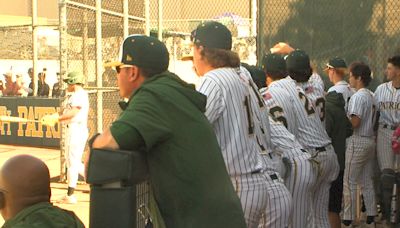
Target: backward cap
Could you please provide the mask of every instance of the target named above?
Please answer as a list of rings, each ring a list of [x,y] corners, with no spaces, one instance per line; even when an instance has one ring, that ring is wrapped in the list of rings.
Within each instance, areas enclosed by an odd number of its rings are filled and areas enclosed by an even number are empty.
[[[196,29],[192,31],[191,36],[193,43],[198,46],[203,46],[209,48],[231,50],[232,46],[232,35],[229,29],[224,25],[218,22],[214,21],[205,22],[200,24]]]
[[[327,67],[334,68],[347,68],[347,64],[346,63],[342,58],[336,57],[331,59],[330,59],[328,63],[329,64],[326,64]]]
[[[267,54],[263,57],[262,64],[262,69],[266,72],[273,72],[271,71],[278,72],[285,72],[286,70],[286,63],[284,58],[279,54]]]
[[[311,68],[310,64],[310,60],[309,57],[305,51],[301,50],[295,50],[288,55],[286,59],[286,66],[288,70],[294,70],[296,71],[307,70]]]

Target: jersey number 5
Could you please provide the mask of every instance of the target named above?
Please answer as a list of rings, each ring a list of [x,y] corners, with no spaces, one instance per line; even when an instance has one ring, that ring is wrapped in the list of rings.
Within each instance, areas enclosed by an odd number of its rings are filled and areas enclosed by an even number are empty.
[[[270,114],[273,118],[275,120],[282,123],[287,128],[288,128],[288,124],[286,118],[285,118],[283,109],[279,106],[274,106],[269,110]]]

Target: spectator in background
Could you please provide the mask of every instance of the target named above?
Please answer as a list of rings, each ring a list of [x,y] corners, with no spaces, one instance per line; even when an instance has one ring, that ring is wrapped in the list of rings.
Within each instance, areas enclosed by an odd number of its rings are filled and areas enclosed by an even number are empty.
[[[28,96],[33,96],[34,94],[34,83],[33,72],[33,68],[29,68],[28,70],[28,74],[30,78],[31,82],[30,82],[29,86],[30,92],[29,90]]]
[[[64,91],[62,91],[60,81],[56,82],[56,84],[55,82],[52,88],[52,97],[55,98],[64,96]],[[57,80],[58,78],[60,80],[59,75],[60,77],[60,73],[58,72],[57,72]]]
[[[15,84],[12,79],[13,74],[12,74],[11,70],[10,72],[6,72],[6,73],[2,75],[4,75],[5,83],[5,88],[3,90],[3,95],[6,96],[11,96],[15,95]]]
[[[0,80],[0,97],[3,96],[4,84],[2,80]]]
[[[49,85],[45,82],[46,76],[46,67],[45,69],[44,67],[43,72],[39,73],[38,78],[38,89],[37,96],[41,96],[48,97],[49,95],[50,89]]]
[[[27,97],[30,89],[25,86],[23,80],[22,74],[16,74],[16,80],[14,84],[14,95],[18,96]]]

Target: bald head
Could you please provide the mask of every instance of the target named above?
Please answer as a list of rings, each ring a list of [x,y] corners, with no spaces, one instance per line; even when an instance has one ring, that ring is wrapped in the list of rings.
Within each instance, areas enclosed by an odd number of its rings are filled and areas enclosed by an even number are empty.
[[[3,209],[2,207],[1,214],[5,220],[9,219],[16,215],[17,213],[25,208],[40,202],[49,202],[51,196],[49,171],[45,163],[38,158],[28,155],[18,155],[7,160],[0,171],[0,190],[4,196]]]
[[[50,178],[49,171],[45,163],[39,159],[35,157],[28,155],[18,155],[6,161],[6,162],[1,169],[0,174],[0,187],[2,187],[17,197],[33,197],[46,196],[50,197]]]

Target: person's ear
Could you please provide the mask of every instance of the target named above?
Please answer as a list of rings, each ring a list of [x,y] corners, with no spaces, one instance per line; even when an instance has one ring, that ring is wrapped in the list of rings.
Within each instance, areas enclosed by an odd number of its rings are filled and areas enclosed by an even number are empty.
[[[5,196],[3,192],[0,192],[0,209],[3,209],[5,206]]]
[[[129,68],[131,71],[130,75],[130,79],[132,82],[137,80],[138,79],[140,74],[140,70],[139,67],[135,66],[131,67],[133,68]]]

